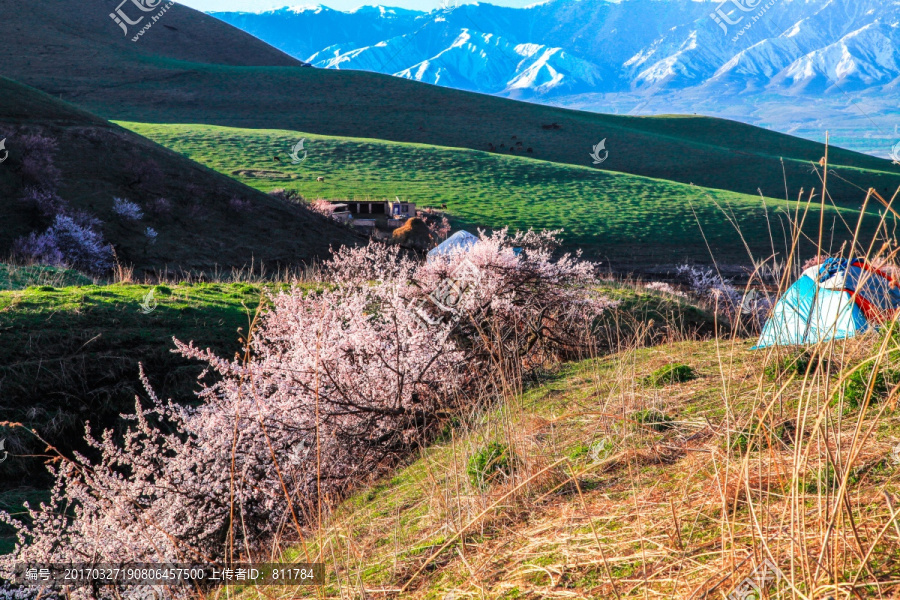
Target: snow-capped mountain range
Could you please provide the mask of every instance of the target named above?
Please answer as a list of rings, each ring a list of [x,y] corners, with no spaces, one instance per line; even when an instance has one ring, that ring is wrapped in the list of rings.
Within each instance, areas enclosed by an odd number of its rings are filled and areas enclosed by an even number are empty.
[[[463,4],[426,13],[371,5],[346,13],[320,6],[288,8],[259,13],[211,13],[316,67],[376,71],[439,85],[527,100],[602,111],[641,114],[665,112],[699,112],[727,116],[809,135],[804,129],[811,122],[826,120],[839,131],[869,122],[868,137],[892,139],[900,104],[900,0],[551,0],[525,8],[510,8],[487,4]],[[794,113],[800,97],[815,100],[817,114],[784,123],[785,115]]]

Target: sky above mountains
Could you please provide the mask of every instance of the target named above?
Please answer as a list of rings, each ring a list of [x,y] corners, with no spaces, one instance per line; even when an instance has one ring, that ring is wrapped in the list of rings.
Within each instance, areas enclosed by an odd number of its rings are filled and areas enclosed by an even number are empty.
[[[315,0],[307,2],[300,0],[293,2],[282,0],[177,0],[182,4],[201,11],[265,11],[292,5],[315,4]],[[390,6],[417,10],[428,11],[437,8],[442,4],[441,0],[392,0],[383,4]],[[365,4],[372,5],[378,3],[373,1],[367,2],[363,0],[330,0],[323,3],[333,9],[345,11],[355,9]],[[506,6],[522,7],[534,3],[535,0],[491,0],[490,4]],[[463,3],[463,0],[457,0],[456,4]]]

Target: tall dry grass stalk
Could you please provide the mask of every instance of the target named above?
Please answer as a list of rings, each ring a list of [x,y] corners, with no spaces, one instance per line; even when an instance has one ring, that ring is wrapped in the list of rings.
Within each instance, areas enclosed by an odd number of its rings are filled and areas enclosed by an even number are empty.
[[[257,590],[268,598],[311,596],[338,598],[406,597],[455,599],[460,598],[892,598],[900,591],[900,454],[893,448],[900,436],[898,420],[900,337],[896,315],[877,332],[803,349],[776,347],[750,353],[739,317],[705,343],[675,318],[662,329],[631,313],[614,319],[593,357],[539,382],[527,382],[504,361],[480,401],[396,477],[359,493],[343,505],[328,505],[317,530],[310,530],[300,552],[287,539],[277,540],[271,556],[289,560],[310,556],[329,565],[329,585],[314,592],[302,588]],[[861,257],[891,273],[900,272],[891,222],[898,216],[891,201],[869,189],[850,243],[837,250],[818,246],[818,255]],[[814,191],[791,207],[785,254],[755,262],[757,281],[775,282],[778,296],[795,281],[805,258],[798,253],[807,217],[828,198],[827,188],[817,199]],[[470,461],[491,442],[505,446],[515,458],[490,486],[482,488],[470,481]],[[654,386],[645,377],[657,367],[684,362],[702,375],[694,381]],[[882,209],[874,238],[859,237],[869,206],[878,203]],[[647,419],[648,414],[666,415],[666,420]]]

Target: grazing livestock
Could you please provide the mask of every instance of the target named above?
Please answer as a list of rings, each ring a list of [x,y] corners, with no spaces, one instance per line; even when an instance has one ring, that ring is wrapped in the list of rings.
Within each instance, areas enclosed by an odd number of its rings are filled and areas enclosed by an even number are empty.
[[[319,176],[321,177],[317,177],[316,181],[319,182],[325,182],[325,177]]]
[[[275,161],[280,163],[281,161],[279,157],[278,156],[274,156],[273,158]]]

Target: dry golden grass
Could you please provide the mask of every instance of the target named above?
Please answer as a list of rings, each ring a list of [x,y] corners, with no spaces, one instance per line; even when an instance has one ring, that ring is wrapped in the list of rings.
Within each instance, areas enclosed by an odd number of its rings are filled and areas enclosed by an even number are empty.
[[[772,598],[891,597],[900,582],[900,531],[891,505],[900,475],[891,453],[898,432],[891,401],[855,410],[827,401],[838,387],[835,373],[767,377],[763,370],[778,357],[749,350],[750,341],[671,343],[571,365],[550,382],[518,395],[499,407],[470,417],[393,478],[369,488],[340,505],[307,543],[307,551],[327,563],[330,574],[324,597],[497,598],[724,598],[766,559],[777,565],[784,575],[767,589]],[[511,444],[519,458],[512,476],[482,491],[471,484],[466,472],[468,459],[490,440]],[[695,380],[654,389],[640,385],[641,378],[671,363],[688,363],[700,376]],[[877,349],[881,338],[874,335],[833,346],[848,368]],[[673,418],[664,432],[634,421],[636,411],[655,409]],[[308,588],[269,588],[266,596],[285,598],[314,592]],[[762,432],[739,444],[751,422],[766,424]]]
[[[272,554],[280,560],[297,561],[308,557],[326,563],[328,583],[322,588],[271,588],[252,591],[266,597],[471,599],[556,598],[791,599],[895,598],[900,592],[900,500],[895,499],[900,481],[900,383],[900,328],[896,317],[876,332],[808,347],[803,361],[799,349],[773,348],[751,352],[752,341],[739,337],[740,325],[707,341],[692,340],[676,321],[655,347],[650,322],[632,322],[626,329],[630,342],[614,354],[562,366],[554,375],[523,390],[520,378],[498,372],[501,389],[470,412],[392,478],[371,485],[334,508],[300,545],[277,540]],[[900,216],[872,189],[863,207],[876,198],[884,206],[883,239],[858,243],[857,237],[837,255],[866,257],[875,264],[896,265],[898,250],[887,219]],[[788,259],[768,269],[782,291],[793,282],[800,263],[795,251],[815,195],[796,203]],[[472,458],[497,445],[513,450],[509,473],[499,472],[486,488],[470,477]],[[679,364],[690,366],[697,378],[654,386],[651,373]],[[888,383],[886,390],[876,384],[879,373]]]

